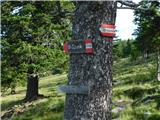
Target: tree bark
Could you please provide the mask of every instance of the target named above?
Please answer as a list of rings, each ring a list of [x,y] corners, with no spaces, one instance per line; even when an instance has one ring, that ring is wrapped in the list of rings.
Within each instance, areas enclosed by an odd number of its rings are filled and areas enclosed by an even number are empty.
[[[160,81],[160,48],[158,48],[157,55],[157,80]]]
[[[36,100],[37,99],[39,95],[38,91],[38,87],[39,77],[37,73],[35,73],[34,69],[35,68],[30,66],[28,69],[27,74],[27,89],[26,94],[25,101],[29,101]],[[29,63],[28,64],[32,65],[34,63],[34,59],[33,61],[32,57],[29,58]]]
[[[37,99],[38,95],[39,97],[38,90],[38,84],[39,78],[37,74],[28,74],[27,83],[27,89],[26,96],[25,100],[27,101],[31,101]]]
[[[88,2],[77,2],[77,8],[74,14],[72,32],[72,36],[73,34],[72,40],[80,40],[91,39],[93,43],[94,53],[90,55],[86,54],[70,54],[70,68],[68,78],[68,85],[85,85],[90,87],[90,91],[88,95],[78,94],[67,94],[66,97],[65,107],[64,120],[111,120],[111,105],[112,83],[112,49],[113,45],[112,43],[106,44],[104,40],[112,40],[112,38],[106,37],[101,37],[99,30],[101,24],[115,24],[116,12],[116,2],[111,1],[99,2],[92,2],[86,1]]]

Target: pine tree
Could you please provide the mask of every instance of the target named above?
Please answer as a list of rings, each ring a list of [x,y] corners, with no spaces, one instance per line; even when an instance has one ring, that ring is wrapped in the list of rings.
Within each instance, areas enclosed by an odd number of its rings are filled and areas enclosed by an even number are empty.
[[[136,10],[135,13],[136,19],[135,17],[135,22],[138,26],[138,29],[136,29],[137,41],[139,43],[139,47],[146,55],[146,52],[151,51],[157,51],[157,79],[160,80],[160,56],[159,52],[160,46],[160,26],[159,28],[160,24],[160,2],[158,1],[142,1],[141,4],[140,9]]]
[[[28,2],[29,1],[24,2],[14,1],[15,2],[10,1],[10,2],[3,1],[2,4],[2,87],[8,84],[15,84],[14,87],[20,81],[24,81],[27,77],[27,85],[26,100],[31,100],[36,99],[39,95],[38,90],[38,86],[39,74],[44,73],[44,68],[56,66],[56,61],[62,62],[59,63],[59,67],[66,63],[67,58],[64,54],[62,48],[64,47],[62,46],[64,39],[68,39],[70,35],[70,26],[69,24],[70,18],[66,18],[64,13],[64,9],[62,9],[61,5],[65,6],[65,2],[63,4],[58,1],[40,1],[32,2],[34,1]],[[64,58],[57,59],[57,55]],[[72,6],[69,10],[73,10]]]

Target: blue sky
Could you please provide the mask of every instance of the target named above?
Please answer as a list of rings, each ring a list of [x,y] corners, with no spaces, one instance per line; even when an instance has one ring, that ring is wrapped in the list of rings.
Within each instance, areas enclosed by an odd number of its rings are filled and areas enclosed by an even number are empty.
[[[117,37],[122,39],[125,40],[129,38],[134,38],[136,37],[132,35],[134,31],[135,28],[136,30],[137,26],[133,23],[134,17],[134,11],[130,9],[119,9],[117,10],[116,25],[116,30],[118,30],[116,33]],[[137,4],[142,0],[131,0],[135,3]]]
[[[124,39],[133,38],[135,37],[132,35],[137,26],[133,23],[134,17],[134,15],[133,10],[129,9],[118,9],[117,12],[116,24],[116,28],[117,32],[116,33],[116,37],[117,35],[119,39],[120,38],[124,40]]]

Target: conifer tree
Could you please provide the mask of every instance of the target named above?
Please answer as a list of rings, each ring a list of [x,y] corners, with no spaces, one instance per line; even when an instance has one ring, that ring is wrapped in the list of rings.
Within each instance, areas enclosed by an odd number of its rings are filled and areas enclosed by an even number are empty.
[[[2,86],[12,85],[14,88],[19,81],[24,81],[27,77],[27,85],[26,100],[31,100],[35,99],[39,96],[38,89],[38,85],[39,75],[45,68],[50,67],[50,68],[54,66],[59,67],[66,63],[67,57],[63,52],[62,45],[65,39],[68,39],[70,35],[70,18],[67,18],[65,14],[65,10],[72,10],[73,8],[70,3],[70,7],[63,8],[62,5],[67,7],[67,4],[56,1],[24,1],[23,2],[19,1],[3,1],[2,4]],[[60,56],[59,59],[57,59],[57,56]]]
[[[160,81],[160,47],[160,26],[159,28],[160,24],[160,2],[158,1],[142,1],[140,4],[140,9],[136,10],[135,13],[135,22],[138,26],[138,27],[135,32],[135,33],[137,36],[136,40],[137,40],[139,48],[141,49],[141,51],[145,53],[149,51],[153,51],[157,52],[157,79]]]

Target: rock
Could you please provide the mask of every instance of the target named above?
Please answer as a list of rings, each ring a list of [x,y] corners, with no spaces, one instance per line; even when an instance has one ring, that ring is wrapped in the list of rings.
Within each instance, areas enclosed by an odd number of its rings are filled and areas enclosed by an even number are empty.
[[[132,102],[133,101],[120,100],[116,100],[118,101],[114,102],[114,105],[117,106],[125,107],[131,104]]]
[[[118,113],[126,109],[132,102],[131,101],[121,100],[122,99],[115,101],[117,102],[113,102],[113,105],[117,106],[115,107],[117,108],[112,109],[112,113]]]
[[[145,120],[147,120],[151,114],[150,112],[144,112],[144,114]]]
[[[113,109],[112,112],[114,113],[118,113],[126,109],[126,107],[117,107]]]

